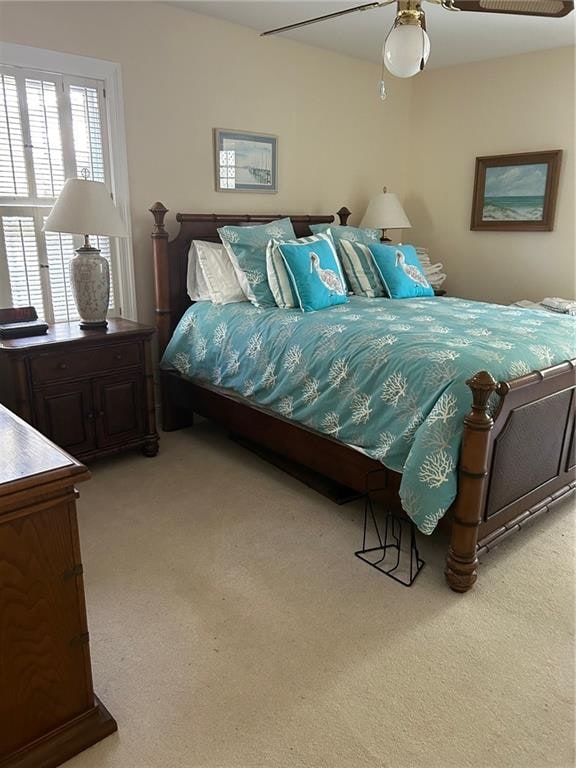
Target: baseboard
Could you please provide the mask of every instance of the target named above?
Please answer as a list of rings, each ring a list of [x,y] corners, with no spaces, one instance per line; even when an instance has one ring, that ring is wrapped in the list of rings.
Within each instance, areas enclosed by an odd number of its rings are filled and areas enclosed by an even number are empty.
[[[55,768],[117,730],[117,723],[99,699],[95,695],[94,700],[94,707],[68,723],[49,733],[22,749],[0,760],[0,768]]]

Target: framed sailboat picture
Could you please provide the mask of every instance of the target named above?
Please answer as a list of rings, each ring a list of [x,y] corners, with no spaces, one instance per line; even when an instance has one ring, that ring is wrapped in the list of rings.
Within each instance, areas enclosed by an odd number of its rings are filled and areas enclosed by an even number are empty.
[[[269,134],[243,132],[234,130],[214,129],[215,175],[216,191],[227,192],[264,192],[273,193],[277,192],[277,137]]]
[[[483,157],[476,158],[476,167],[471,225],[471,230],[502,231],[551,231],[554,227],[554,219],[562,153],[561,149],[550,151]]]

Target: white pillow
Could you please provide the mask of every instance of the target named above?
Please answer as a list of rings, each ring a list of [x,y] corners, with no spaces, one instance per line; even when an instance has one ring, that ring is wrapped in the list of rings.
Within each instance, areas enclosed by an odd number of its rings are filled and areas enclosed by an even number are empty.
[[[187,281],[187,293],[192,301],[196,301],[211,300],[208,286],[205,279],[197,256],[196,243],[201,241],[192,241],[190,247],[188,254]]]
[[[252,293],[251,288],[246,275],[239,264],[236,256],[230,244],[225,240],[223,240],[223,246],[234,271],[240,289],[244,295],[249,301],[253,301],[253,298],[249,298]]]
[[[197,259],[207,285],[210,300],[216,304],[223,304],[247,301],[247,297],[240,285],[235,271],[226,249],[222,244],[203,241],[195,241]]]

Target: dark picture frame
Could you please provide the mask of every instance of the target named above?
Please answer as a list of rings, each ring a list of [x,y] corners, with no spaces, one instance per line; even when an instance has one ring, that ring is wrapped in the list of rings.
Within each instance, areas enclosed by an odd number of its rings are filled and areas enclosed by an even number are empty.
[[[483,231],[552,231],[554,227],[555,213],[562,155],[562,149],[548,151],[477,157],[476,162],[471,221],[470,230]]]
[[[277,193],[277,153],[278,137],[270,134],[215,128],[213,131],[214,141],[215,187],[217,192],[240,192]]]

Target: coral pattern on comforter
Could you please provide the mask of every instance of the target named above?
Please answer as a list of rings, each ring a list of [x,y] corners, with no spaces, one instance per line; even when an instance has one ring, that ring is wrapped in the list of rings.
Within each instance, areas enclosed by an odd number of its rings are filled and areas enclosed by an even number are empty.
[[[487,370],[497,379],[508,379],[576,357],[576,318],[545,312],[462,300],[448,297],[398,300],[352,297],[349,304],[311,313],[277,308],[257,309],[247,302],[217,306],[204,301],[191,306],[183,317],[165,353],[162,366],[175,368],[187,377],[227,388],[273,411],[358,448],[403,475],[400,492],[403,507],[423,533],[430,534],[457,494],[457,464],[465,416],[471,406],[471,394],[465,380],[480,370]]]

